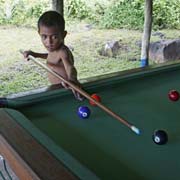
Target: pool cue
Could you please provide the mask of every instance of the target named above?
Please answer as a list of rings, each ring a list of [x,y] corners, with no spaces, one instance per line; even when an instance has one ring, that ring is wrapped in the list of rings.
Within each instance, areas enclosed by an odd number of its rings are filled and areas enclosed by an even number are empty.
[[[55,72],[39,61],[35,58],[29,54],[28,59],[33,61],[35,63],[40,66],[53,75],[59,79],[63,82],[65,83],[73,89],[85,97],[89,100],[95,103],[95,104],[106,112],[113,117],[118,120],[133,131],[134,132],[139,135],[140,134],[140,130],[138,128],[131,124],[127,121],[122,118],[118,115],[110,110],[109,108],[105,107],[105,106],[94,99],[86,92],[77,86],[65,79],[61,76]]]

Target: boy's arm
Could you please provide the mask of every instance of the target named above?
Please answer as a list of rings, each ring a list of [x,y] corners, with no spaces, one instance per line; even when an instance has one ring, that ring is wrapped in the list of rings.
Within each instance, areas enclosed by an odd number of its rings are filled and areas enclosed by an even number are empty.
[[[37,58],[47,59],[48,55],[48,53],[41,53],[33,52],[34,55],[31,55]]]
[[[24,58],[28,58],[29,55],[31,55],[36,58],[38,58],[47,59],[48,53],[40,53],[34,52],[30,50],[26,51],[24,51],[22,52],[24,56]]]
[[[68,80],[70,81],[76,85],[80,87],[78,88],[82,88],[80,83],[77,78],[77,71],[74,65],[73,54],[72,56],[71,52],[66,51],[61,54],[62,55],[61,58],[63,62],[65,68],[66,74],[67,72]],[[72,91],[76,99],[80,100],[78,101],[83,101],[84,99],[84,97],[73,89],[74,88],[70,88]],[[69,88],[64,84],[66,83],[61,84],[66,88]]]
[[[61,58],[62,59],[65,69],[65,70],[67,74],[68,80],[73,82],[78,83],[77,76],[77,71],[75,67],[73,62],[73,58],[72,54],[67,52],[68,51],[64,51],[63,53],[62,51]]]

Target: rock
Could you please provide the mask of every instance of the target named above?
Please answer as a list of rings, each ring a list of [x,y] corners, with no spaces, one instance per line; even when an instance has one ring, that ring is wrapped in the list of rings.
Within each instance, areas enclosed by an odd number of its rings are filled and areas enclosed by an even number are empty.
[[[149,58],[153,61],[157,63],[162,63],[168,61],[176,60],[180,60],[180,39],[175,39],[177,40],[163,40],[155,42],[150,44],[149,53]]]
[[[116,55],[117,55],[120,48],[119,42],[117,41],[110,41],[112,42],[107,42],[104,47],[105,48],[102,48],[99,52],[99,54],[104,56],[111,57],[116,57]]]
[[[164,34],[160,32],[155,32],[151,34],[153,35],[151,36],[157,36],[161,38],[162,39],[166,38],[165,37],[165,34]]]
[[[90,24],[86,24],[88,25],[85,25],[85,30],[89,31],[90,30],[94,27]]]

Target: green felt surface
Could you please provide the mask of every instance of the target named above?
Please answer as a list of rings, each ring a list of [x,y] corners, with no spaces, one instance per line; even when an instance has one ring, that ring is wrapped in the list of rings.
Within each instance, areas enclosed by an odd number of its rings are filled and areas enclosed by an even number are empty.
[[[140,75],[134,74],[134,78],[113,78],[109,78],[102,83],[87,87],[86,90],[92,93],[97,93],[101,96],[103,104],[137,127],[141,130],[141,135],[137,135],[128,128],[99,108],[90,106],[87,100],[83,102],[79,102],[70,94],[57,95],[55,96],[44,94],[41,98],[41,102],[30,104],[29,106],[17,107],[17,109],[29,119],[32,124],[49,137],[55,144],[59,146],[77,160],[84,166],[95,174],[101,179],[146,179],[157,180],[162,179],[173,180],[180,179],[180,160],[179,156],[180,150],[180,101],[174,103],[168,99],[168,92],[173,89],[180,90],[180,68],[178,64],[176,68],[170,68],[165,71],[146,74],[140,73]],[[169,139],[168,144],[159,146],[152,141],[152,134],[157,129],[164,129],[168,133]],[[77,108],[82,105],[88,105],[91,110],[91,114],[90,118],[86,120],[80,119],[77,115]]]

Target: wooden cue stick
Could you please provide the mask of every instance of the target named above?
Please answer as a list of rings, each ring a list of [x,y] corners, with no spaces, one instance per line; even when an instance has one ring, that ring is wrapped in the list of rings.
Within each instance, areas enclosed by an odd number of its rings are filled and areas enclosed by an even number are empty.
[[[120,116],[113,112],[108,108],[91,97],[88,93],[81,89],[79,87],[68,81],[58,74],[49,68],[45,65],[34,58],[33,56],[29,55],[28,58],[29,59],[31,60],[43,68],[47,71],[52,74],[56,77],[60,79],[60,80],[68,85],[76,91],[85,97],[89,100],[95,103],[95,104],[106,112],[113,117],[118,120],[126,126],[128,127],[137,134],[141,134],[140,133],[139,129],[134,126],[127,121],[120,117]]]

